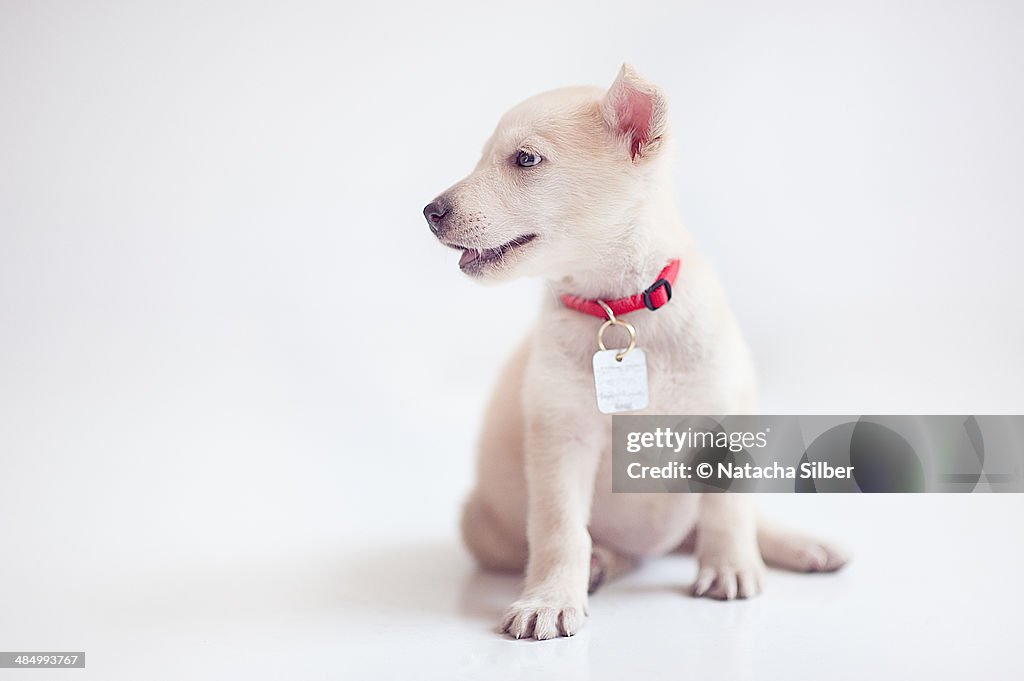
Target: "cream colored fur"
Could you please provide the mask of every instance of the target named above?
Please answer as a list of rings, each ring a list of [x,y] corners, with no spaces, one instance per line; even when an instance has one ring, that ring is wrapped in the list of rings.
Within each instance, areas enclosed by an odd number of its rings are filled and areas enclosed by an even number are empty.
[[[537,325],[503,369],[481,436],[477,484],[464,509],[463,532],[467,546],[484,568],[526,572],[523,593],[502,618],[501,629],[515,637],[550,638],[577,633],[588,617],[588,586],[593,565],[612,577],[642,560],[692,546],[700,563],[692,594],[725,599],[754,596],[761,591],[765,562],[796,570],[834,570],[847,560],[842,552],[819,541],[772,528],[759,520],[750,495],[632,494],[611,493],[610,418],[596,409],[591,362],[599,320],[561,306],[558,295],[566,292],[592,298],[613,298],[642,292],[671,258],[681,258],[682,266],[671,302],[654,313],[644,310],[627,315],[649,360],[650,414],[731,414],[755,412],[755,381],[750,355],[714,274],[683,229],[672,194],[669,114],[663,92],[625,65],[608,92],[595,88],[569,88],[538,95],[513,108],[502,118],[473,173],[441,195],[448,209],[435,228],[441,241],[461,249],[492,249],[526,235],[537,235],[529,242],[510,249],[473,276],[489,281],[524,275],[543,277],[550,291],[541,302]],[[521,168],[514,162],[519,149],[539,154],[543,160],[535,167]],[[643,136],[630,126],[639,106]]]

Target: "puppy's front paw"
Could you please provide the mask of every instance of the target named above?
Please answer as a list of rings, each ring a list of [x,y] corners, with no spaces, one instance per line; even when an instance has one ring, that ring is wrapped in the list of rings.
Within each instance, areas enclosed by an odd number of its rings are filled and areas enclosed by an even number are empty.
[[[517,639],[533,637],[539,640],[549,639],[561,636],[572,636],[580,630],[586,621],[588,614],[586,599],[573,599],[569,597],[537,595],[525,596],[511,605],[503,617],[500,630]]]
[[[761,591],[765,570],[765,566],[759,555],[749,555],[730,553],[702,556],[699,561],[700,565],[698,576],[692,588],[692,595],[696,597],[708,597],[723,600],[731,600],[737,598],[748,598],[758,595]]]

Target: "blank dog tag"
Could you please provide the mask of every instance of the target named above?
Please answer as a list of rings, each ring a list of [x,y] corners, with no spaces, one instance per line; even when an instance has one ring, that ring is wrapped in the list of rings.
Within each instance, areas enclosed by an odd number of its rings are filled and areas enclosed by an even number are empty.
[[[596,352],[593,357],[593,366],[598,408],[602,413],[611,414],[642,409],[648,406],[648,384],[646,358],[642,349],[634,348],[620,362],[615,359],[622,350],[609,349]]]

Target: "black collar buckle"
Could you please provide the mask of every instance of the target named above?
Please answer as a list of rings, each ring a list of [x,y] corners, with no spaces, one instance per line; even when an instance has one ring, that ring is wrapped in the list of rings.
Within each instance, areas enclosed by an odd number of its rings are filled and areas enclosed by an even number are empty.
[[[670,282],[664,278],[660,278],[649,287],[643,291],[642,296],[644,306],[651,311],[655,311],[668,302],[672,296],[672,288]],[[652,299],[652,294],[661,287],[664,287],[666,296],[664,302],[659,305],[655,305]]]

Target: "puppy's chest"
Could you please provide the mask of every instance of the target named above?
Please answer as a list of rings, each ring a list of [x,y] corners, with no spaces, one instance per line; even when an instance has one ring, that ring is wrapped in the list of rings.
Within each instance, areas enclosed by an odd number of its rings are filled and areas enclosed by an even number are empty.
[[[681,410],[687,401],[687,395],[692,392],[695,386],[694,378],[699,372],[697,367],[689,366],[683,353],[676,353],[655,347],[644,349],[648,372],[649,406],[644,411],[648,413],[673,413]]]
[[[686,397],[699,382],[702,361],[700,352],[694,351],[698,345],[685,331],[674,329],[668,324],[655,325],[636,323],[636,348],[642,351],[646,366],[646,376],[649,406],[643,411],[649,413],[671,413],[682,408],[687,401]],[[590,324],[577,320],[570,328],[563,328],[557,339],[560,351],[551,353],[547,360],[561,364],[551,375],[557,375],[565,371],[571,372],[576,380],[572,381],[580,391],[579,399],[593,402],[596,389],[595,380],[594,354],[599,351],[597,331],[602,323],[596,320]],[[622,349],[626,347],[628,336],[616,328],[617,335],[605,334],[604,341],[608,349]],[[633,355],[634,363],[638,355]]]

